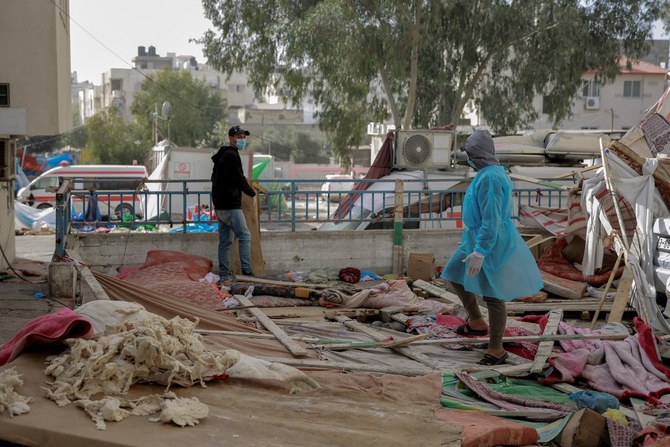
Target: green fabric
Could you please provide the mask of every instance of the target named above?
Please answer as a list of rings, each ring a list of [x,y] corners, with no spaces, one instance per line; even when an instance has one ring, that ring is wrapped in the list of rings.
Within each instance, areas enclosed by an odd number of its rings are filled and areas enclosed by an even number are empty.
[[[258,179],[264,170],[270,162],[270,159],[265,159],[267,160],[263,160],[258,163],[254,164],[252,170],[252,179]]]
[[[535,400],[548,401],[565,405],[574,405],[574,401],[570,399],[568,395],[552,388],[544,386],[532,380],[514,379],[500,375],[496,377],[485,379],[490,387],[498,392],[522,397]],[[454,374],[444,373],[442,379],[442,388],[440,404],[446,408],[486,412],[488,410],[499,410],[499,407],[479,399],[478,395],[465,386]],[[551,444],[560,434],[572,415],[568,415],[550,423],[530,421],[525,419],[500,416],[507,420],[535,428],[539,436],[538,444]],[[476,378],[477,373],[471,375]]]
[[[493,390],[503,394],[521,397],[525,399],[546,402],[550,402],[573,407],[577,409],[574,401],[570,399],[568,394],[564,393],[553,388],[542,385],[533,380],[515,379],[501,375],[494,378],[485,380]]]
[[[277,193],[267,194],[268,201],[267,206],[269,211],[275,211],[282,212],[288,209],[288,205],[287,204],[280,184],[273,183],[269,185],[268,190],[273,191],[280,191]]]

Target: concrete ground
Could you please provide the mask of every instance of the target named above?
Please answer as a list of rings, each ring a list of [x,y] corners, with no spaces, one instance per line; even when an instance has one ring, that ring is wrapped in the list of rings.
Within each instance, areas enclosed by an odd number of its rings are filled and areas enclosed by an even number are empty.
[[[10,279],[0,281],[0,345],[10,340],[22,328],[32,320],[40,316],[60,310],[66,305],[72,306],[72,303],[61,300],[57,302],[48,298],[47,267],[53,254],[55,246],[55,235],[26,235],[16,236],[16,261],[12,263],[12,267],[28,281],[14,277]],[[1,273],[15,274],[9,270]],[[44,294],[44,298],[39,298],[37,294]]]

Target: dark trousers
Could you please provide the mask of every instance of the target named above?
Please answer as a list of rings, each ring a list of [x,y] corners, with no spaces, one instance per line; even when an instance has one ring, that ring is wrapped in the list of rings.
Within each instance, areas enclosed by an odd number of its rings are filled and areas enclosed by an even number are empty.
[[[505,302],[497,298],[483,296],[483,299],[488,310],[489,340],[489,350],[499,350],[503,349],[502,339],[507,320],[506,307]],[[479,308],[476,295],[465,290],[462,284],[449,281],[449,283],[462,302],[468,314],[470,321],[481,319],[482,315]]]

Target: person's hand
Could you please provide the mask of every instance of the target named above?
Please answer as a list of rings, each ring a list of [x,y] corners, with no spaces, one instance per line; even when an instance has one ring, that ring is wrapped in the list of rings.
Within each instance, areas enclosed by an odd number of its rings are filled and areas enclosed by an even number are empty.
[[[476,252],[473,252],[461,261],[467,264],[466,268],[466,272],[468,276],[473,276],[477,275],[480,271],[482,267],[484,259],[484,256]]]

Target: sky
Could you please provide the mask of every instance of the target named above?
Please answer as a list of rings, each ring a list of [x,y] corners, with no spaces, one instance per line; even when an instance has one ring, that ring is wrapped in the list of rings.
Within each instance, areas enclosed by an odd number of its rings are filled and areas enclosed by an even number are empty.
[[[173,52],[177,55],[194,55],[199,63],[206,63],[199,45],[189,42],[189,38],[200,38],[212,24],[204,18],[201,0],[70,0],[71,32],[71,71],[77,71],[79,82],[87,80],[97,85],[101,84],[102,73],[112,68],[133,68],[132,60],[137,54],[137,46],[149,47],[153,45],[160,56],[166,56],[168,52]],[[668,39],[659,23],[655,28],[654,37]]]
[[[71,32],[71,71],[77,71],[79,82],[88,80],[97,85],[101,84],[102,73],[112,68],[133,68],[132,60],[137,54],[137,46],[149,47],[153,45],[160,56],[166,56],[168,52],[173,52],[177,55],[194,55],[199,63],[206,63],[200,46],[189,42],[190,38],[200,38],[212,24],[203,16],[202,0],[70,0]]]

